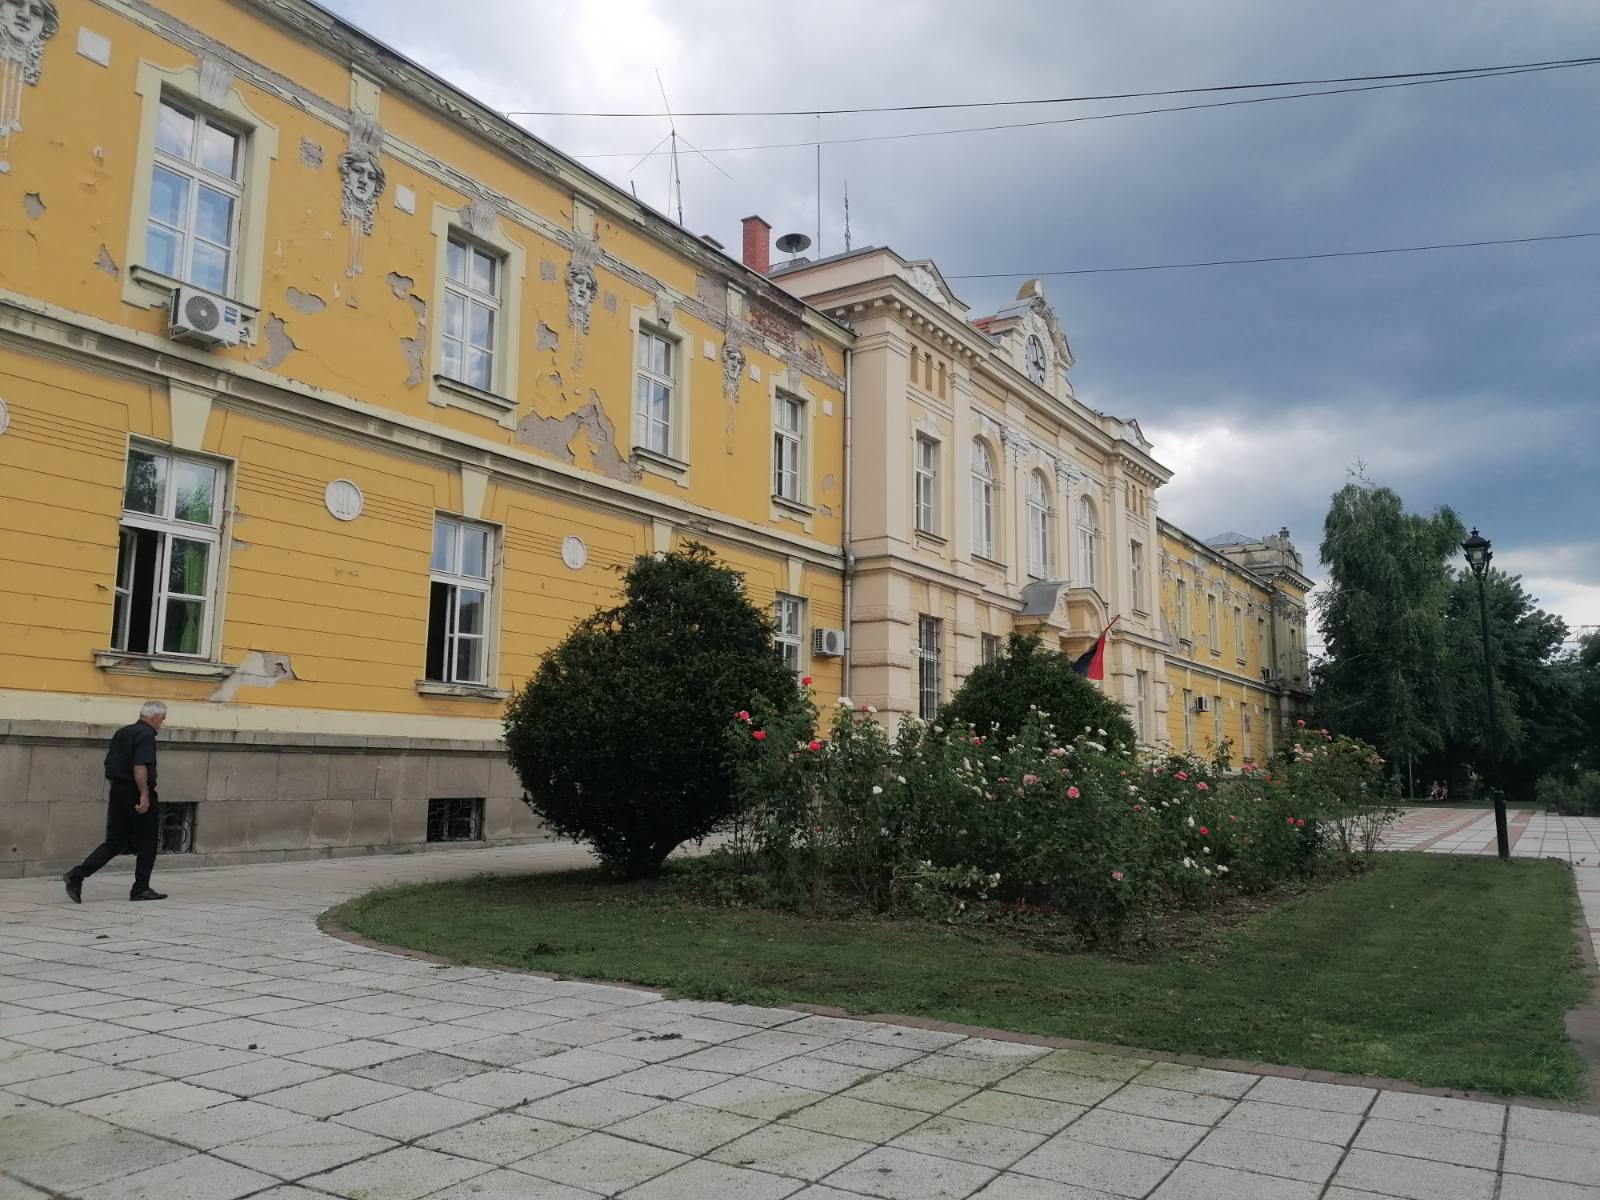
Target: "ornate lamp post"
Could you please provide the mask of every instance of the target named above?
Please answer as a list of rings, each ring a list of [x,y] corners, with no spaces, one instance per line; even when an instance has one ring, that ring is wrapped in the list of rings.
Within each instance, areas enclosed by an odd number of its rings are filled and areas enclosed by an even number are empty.
[[[1499,857],[1503,860],[1509,859],[1509,842],[1505,799],[1501,790],[1493,672],[1490,653],[1485,580],[1492,557],[1491,542],[1474,529],[1461,547],[1477,582],[1480,605],[1480,615],[1483,647],[1491,771],[1491,785],[1493,792]]]

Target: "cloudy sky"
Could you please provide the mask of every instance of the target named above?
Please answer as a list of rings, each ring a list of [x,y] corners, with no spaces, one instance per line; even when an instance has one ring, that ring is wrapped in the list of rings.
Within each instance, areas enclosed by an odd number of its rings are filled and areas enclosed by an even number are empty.
[[[1318,262],[1049,278],[1046,286],[1074,348],[1076,391],[1094,407],[1137,418],[1177,477],[1160,495],[1162,514],[1200,536],[1290,528],[1313,572],[1326,502],[1356,464],[1421,510],[1448,504],[1495,541],[1496,559],[1572,625],[1600,623],[1600,238]],[[1315,252],[1600,231],[1600,65],[1483,80],[1021,129],[823,147],[821,251],[841,250],[845,182],[854,245],[886,244],[958,276]],[[1590,0],[1353,0],[1317,6],[1261,0],[1019,1],[990,9],[952,0],[602,0],[462,0],[448,23],[424,0],[328,0],[334,10],[500,110],[661,111],[660,75],[675,111],[840,108],[1104,93],[1522,63],[1600,54],[1600,8]],[[682,158],[685,223],[736,248],[739,217],[759,211],[781,231],[817,232],[816,153],[809,146]],[[1152,106],[1127,102],[817,118],[679,118],[683,139],[704,150],[1047,119]],[[639,159],[669,131],[666,119],[521,118],[544,138],[583,161],[667,209],[667,158]],[[1012,297],[1020,278],[951,280],[977,314]]]

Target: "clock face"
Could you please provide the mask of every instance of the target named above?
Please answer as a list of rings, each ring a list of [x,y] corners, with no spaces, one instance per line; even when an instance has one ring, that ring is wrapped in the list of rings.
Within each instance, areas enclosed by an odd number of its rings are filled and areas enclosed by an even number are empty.
[[[1028,376],[1037,385],[1044,386],[1047,376],[1047,361],[1043,343],[1037,335],[1029,335],[1026,345],[1026,363]]]

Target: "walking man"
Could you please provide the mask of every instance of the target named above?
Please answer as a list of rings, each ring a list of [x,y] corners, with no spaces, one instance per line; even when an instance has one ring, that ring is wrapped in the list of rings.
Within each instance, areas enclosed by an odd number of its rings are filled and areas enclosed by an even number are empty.
[[[168,712],[164,703],[152,700],[142,706],[139,720],[118,730],[112,737],[105,760],[105,775],[109,783],[106,840],[63,878],[69,898],[76,903],[82,903],[82,882],[113,858],[132,849],[136,856],[135,876],[130,898],[134,901],[164,900],[167,896],[152,889],[150,879],[157,851],[159,829],[156,739]]]

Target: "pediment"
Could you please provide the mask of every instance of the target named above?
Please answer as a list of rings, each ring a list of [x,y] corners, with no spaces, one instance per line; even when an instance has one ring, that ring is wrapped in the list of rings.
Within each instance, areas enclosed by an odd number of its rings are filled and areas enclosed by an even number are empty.
[[[913,262],[906,262],[901,273],[913,288],[936,304],[964,319],[967,306],[957,298],[936,265],[929,259]]]

